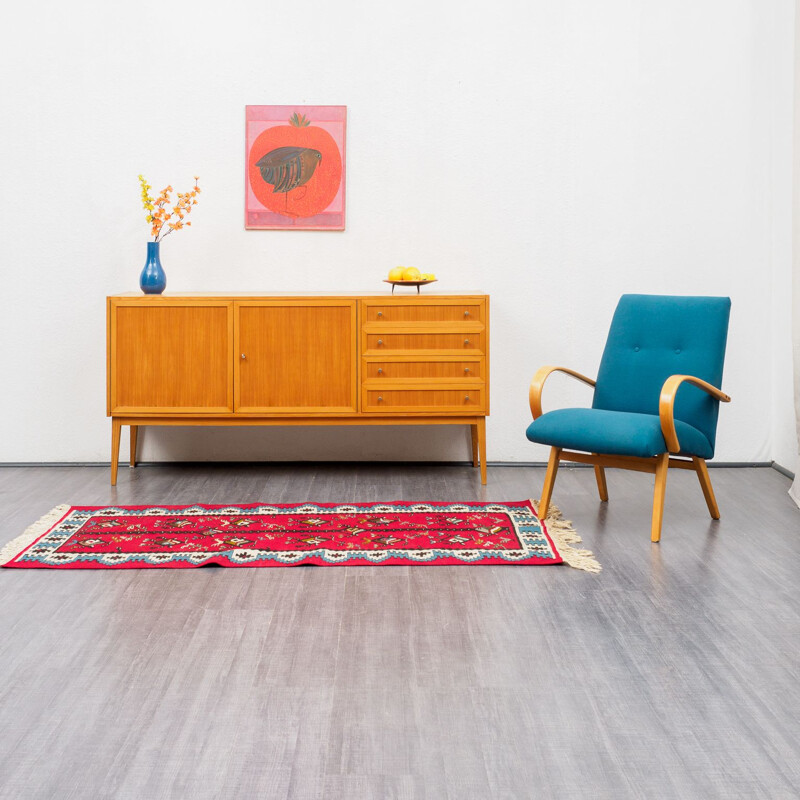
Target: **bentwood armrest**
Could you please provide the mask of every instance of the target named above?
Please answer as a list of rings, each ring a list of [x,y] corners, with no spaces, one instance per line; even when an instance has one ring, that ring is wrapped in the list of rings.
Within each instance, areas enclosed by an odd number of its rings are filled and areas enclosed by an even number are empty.
[[[542,415],[541,396],[544,384],[551,373],[556,372],[563,372],[591,386],[595,386],[596,381],[566,367],[556,366],[542,366],[535,374],[530,385],[529,396],[530,406],[533,419],[536,419]]]
[[[665,382],[661,391],[659,403],[659,415],[662,431],[667,447],[672,454],[680,452],[680,447],[674,421],[674,406],[678,390],[684,382],[688,382],[702,389],[720,402],[730,402],[731,398],[713,385],[699,378],[689,375],[672,375]]]

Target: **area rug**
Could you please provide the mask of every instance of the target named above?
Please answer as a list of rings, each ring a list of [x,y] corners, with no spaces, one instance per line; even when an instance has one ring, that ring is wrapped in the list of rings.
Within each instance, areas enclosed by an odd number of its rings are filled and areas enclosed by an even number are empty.
[[[601,569],[589,552],[572,547],[581,540],[556,509],[542,523],[531,501],[503,503],[398,502],[369,504],[321,504],[275,505],[257,504],[172,506],[56,507],[0,552],[0,566],[15,568],[87,569],[160,568],[188,568],[210,565],[237,567],[404,565],[541,565],[565,563],[590,572]]]

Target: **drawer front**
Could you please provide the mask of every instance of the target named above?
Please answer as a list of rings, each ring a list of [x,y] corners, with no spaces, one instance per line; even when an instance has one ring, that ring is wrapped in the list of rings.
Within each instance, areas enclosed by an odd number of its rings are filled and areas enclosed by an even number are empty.
[[[463,353],[484,354],[484,332],[444,333],[371,333],[366,333],[366,355],[378,355],[385,352],[413,351],[417,352],[436,351],[441,354]]]
[[[483,379],[484,371],[484,363],[481,359],[469,360],[463,359],[450,361],[417,359],[413,361],[387,360],[370,360],[365,361],[362,373],[364,379],[381,381],[398,379],[455,380]]]
[[[482,321],[482,305],[474,302],[466,302],[455,304],[424,304],[416,303],[404,305],[397,304],[367,305],[365,311],[365,321],[393,323],[398,322],[478,322]]]
[[[390,413],[407,412],[430,413],[442,412],[471,414],[484,411],[483,389],[478,387],[467,387],[463,388],[439,389],[400,389],[394,388],[386,390],[368,389],[364,391],[363,411],[373,413],[385,412]]]

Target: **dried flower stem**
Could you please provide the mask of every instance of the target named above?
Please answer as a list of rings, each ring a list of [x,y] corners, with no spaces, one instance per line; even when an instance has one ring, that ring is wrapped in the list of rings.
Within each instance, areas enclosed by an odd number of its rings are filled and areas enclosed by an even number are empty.
[[[192,206],[197,204],[196,197],[201,191],[198,185],[199,178],[195,175],[195,186],[189,192],[177,193],[177,202],[173,203],[171,196],[174,188],[170,185],[164,188],[155,200],[150,194],[151,187],[142,176],[138,176],[141,186],[141,197],[144,209],[148,212],[146,218],[151,227],[151,233],[154,242],[159,242],[169,234],[184,227],[192,226],[190,221],[184,221],[185,216],[191,213]],[[174,217],[178,217],[175,221],[171,222]],[[167,206],[172,206],[171,211]],[[165,226],[169,229],[164,231]]]

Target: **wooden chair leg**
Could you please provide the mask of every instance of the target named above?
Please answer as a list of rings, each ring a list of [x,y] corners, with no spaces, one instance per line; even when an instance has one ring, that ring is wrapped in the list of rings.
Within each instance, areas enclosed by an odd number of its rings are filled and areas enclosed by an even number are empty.
[[[720,514],[716,500],[705,460],[697,457],[692,457],[692,459],[707,505],[710,514],[713,519],[720,519]]]
[[[550,453],[546,475],[539,503],[539,518],[544,520],[547,514],[559,464],[561,448],[556,447],[552,447]]]
[[[595,464],[594,469],[599,495],[602,502],[608,502],[608,493],[605,472],[604,467]]]
[[[133,468],[136,464],[136,456],[138,432],[138,426],[134,425],[130,425],[130,467]]]
[[[654,495],[651,530],[651,541],[656,542],[660,541],[663,516],[665,495],[669,460],[669,453],[666,453],[659,457],[656,467]]]
[[[111,464],[111,485],[115,486],[117,482],[117,477],[121,431],[121,423],[119,420],[112,418],[112,441]]]
[[[473,467],[479,467],[478,440],[478,427],[476,423],[470,426],[471,436],[472,451]]]

